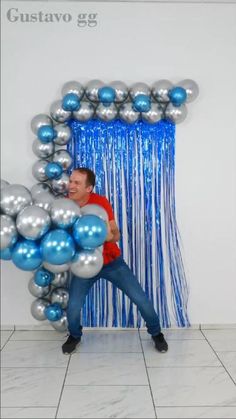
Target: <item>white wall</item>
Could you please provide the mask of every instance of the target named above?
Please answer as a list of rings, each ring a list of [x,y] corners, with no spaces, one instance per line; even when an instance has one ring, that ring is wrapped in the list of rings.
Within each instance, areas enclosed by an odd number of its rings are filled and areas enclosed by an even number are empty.
[[[61,86],[67,81],[75,79],[84,83],[94,78],[100,78],[106,82],[118,79],[130,84],[136,81],[144,81],[150,84],[156,80],[166,78],[176,82],[186,77],[196,80],[200,87],[200,95],[196,102],[188,105],[189,115],[183,123],[177,126],[176,144],[176,190],[177,212],[183,247],[183,254],[190,290],[189,313],[192,324],[207,323],[236,323],[236,278],[235,255],[236,245],[235,210],[236,198],[235,153],[236,31],[236,4],[230,4],[94,3],[68,2],[19,2],[9,1],[2,4],[3,33],[2,97],[2,177],[12,183],[20,183],[30,187],[35,181],[31,174],[31,166],[35,159],[31,149],[33,138],[30,128],[30,122],[33,116],[39,113],[48,113],[51,102],[60,97]],[[33,298],[26,289],[30,274],[19,270],[8,262],[2,262],[2,323],[19,325],[38,324],[31,316],[29,309]],[[69,23],[10,23],[6,18],[6,10],[16,6],[20,12],[70,13],[74,20]],[[76,24],[77,14],[82,13],[98,13],[98,26],[94,28],[79,28]]]

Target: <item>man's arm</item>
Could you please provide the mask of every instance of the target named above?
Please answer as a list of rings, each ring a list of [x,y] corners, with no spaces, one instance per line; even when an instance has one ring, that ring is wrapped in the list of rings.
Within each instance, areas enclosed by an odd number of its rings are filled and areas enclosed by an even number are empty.
[[[117,225],[115,221],[116,220],[110,220],[112,221],[107,221],[108,233],[106,239],[107,242],[111,242],[115,243],[115,242],[119,241],[120,237],[120,233]]]

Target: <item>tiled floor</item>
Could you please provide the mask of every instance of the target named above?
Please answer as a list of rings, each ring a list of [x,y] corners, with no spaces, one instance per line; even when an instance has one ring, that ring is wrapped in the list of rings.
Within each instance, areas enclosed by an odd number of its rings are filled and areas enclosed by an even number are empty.
[[[61,345],[66,335],[53,331],[2,331],[2,338],[2,418],[120,418],[236,418],[236,329],[225,329],[211,330],[181,329],[164,331],[169,344],[169,351],[165,354],[157,353],[149,336],[145,331],[130,330],[122,331],[86,330],[81,344],[72,356],[64,356],[61,351]]]

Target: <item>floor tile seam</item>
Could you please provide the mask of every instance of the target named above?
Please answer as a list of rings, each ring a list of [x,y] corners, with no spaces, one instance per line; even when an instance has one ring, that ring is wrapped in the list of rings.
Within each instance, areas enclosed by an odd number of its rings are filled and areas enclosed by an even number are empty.
[[[62,385],[59,398],[58,401],[57,407],[56,409],[55,418],[57,418],[58,412],[59,410],[60,404],[62,397],[65,385],[66,377],[67,379],[67,374],[69,367],[71,359],[71,355],[70,354],[66,369]]]

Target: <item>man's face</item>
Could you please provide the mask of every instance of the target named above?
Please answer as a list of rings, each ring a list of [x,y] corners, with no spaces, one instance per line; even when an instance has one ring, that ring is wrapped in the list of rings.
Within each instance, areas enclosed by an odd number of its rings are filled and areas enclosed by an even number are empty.
[[[70,199],[75,200],[80,200],[84,198],[91,192],[93,188],[91,185],[87,187],[87,174],[74,171],[71,175],[70,177],[69,184],[69,191],[68,195]]]

